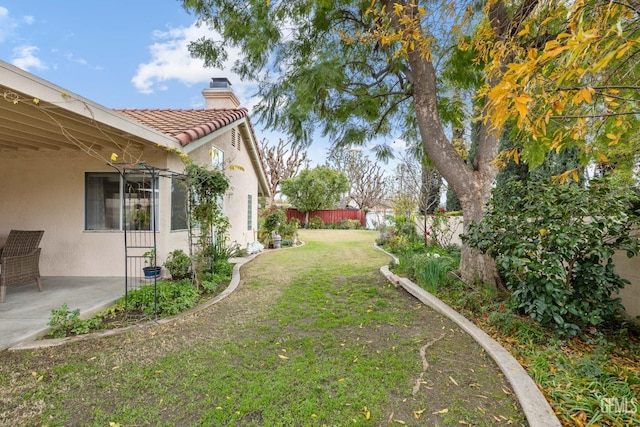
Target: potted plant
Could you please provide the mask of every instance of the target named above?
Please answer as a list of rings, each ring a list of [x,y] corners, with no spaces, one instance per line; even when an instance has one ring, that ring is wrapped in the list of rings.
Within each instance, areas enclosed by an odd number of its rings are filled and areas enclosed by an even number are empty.
[[[164,266],[169,272],[173,280],[180,280],[191,276],[191,259],[182,249],[177,249],[172,252],[170,252],[168,257],[164,264]]]
[[[160,276],[161,270],[161,266],[156,266],[156,254],[155,249],[151,249],[142,255],[145,259],[145,267],[143,267],[143,270],[145,278],[150,279],[156,278]]]
[[[150,230],[151,220],[150,212],[148,208],[144,207],[140,204],[137,204],[133,213],[132,218],[132,230]]]

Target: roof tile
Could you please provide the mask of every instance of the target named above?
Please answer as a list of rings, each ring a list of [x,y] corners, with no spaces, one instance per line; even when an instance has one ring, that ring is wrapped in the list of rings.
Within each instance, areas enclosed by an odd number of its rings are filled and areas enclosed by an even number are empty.
[[[242,118],[247,117],[249,111],[245,108],[238,108],[236,109],[218,109],[188,110],[164,109],[115,109],[115,111],[161,132],[172,136],[178,139],[181,145],[185,146],[192,142],[218,130]]]

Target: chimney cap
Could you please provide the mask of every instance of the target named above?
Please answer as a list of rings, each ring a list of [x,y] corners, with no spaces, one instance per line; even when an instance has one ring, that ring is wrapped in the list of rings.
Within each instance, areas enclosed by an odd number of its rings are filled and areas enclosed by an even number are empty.
[[[214,89],[221,88],[230,88],[231,84],[227,77],[215,77],[211,79],[210,85],[209,87]]]

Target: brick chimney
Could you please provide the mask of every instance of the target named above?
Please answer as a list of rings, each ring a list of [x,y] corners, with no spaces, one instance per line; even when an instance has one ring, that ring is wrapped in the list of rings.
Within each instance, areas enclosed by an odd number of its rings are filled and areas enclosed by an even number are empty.
[[[236,97],[231,88],[231,84],[227,78],[221,77],[223,78],[212,78],[209,88],[203,90],[202,93],[206,101],[206,109],[235,109],[240,105],[240,101]]]

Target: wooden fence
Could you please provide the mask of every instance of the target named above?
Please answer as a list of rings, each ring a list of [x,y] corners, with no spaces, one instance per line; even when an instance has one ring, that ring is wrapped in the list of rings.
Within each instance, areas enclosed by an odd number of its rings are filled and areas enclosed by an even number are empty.
[[[309,220],[316,216],[320,218],[324,224],[337,224],[344,220],[359,220],[361,228],[366,226],[366,216],[364,211],[353,209],[335,209],[333,210],[318,210],[309,212],[308,216]],[[306,214],[295,209],[290,208],[286,210],[287,220],[294,218],[299,219],[301,224],[305,223]]]

